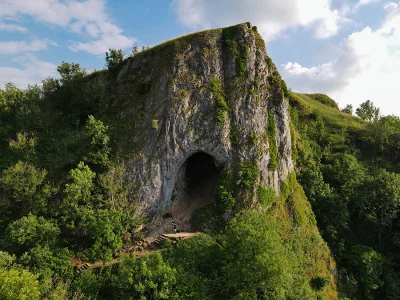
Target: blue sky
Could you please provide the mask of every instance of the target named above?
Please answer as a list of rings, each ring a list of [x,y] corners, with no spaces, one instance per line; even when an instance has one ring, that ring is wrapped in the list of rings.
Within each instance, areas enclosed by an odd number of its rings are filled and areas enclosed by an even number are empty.
[[[267,44],[267,50],[290,88],[296,91],[326,93],[337,101],[341,107],[351,103],[355,107],[369,99],[382,109],[382,113],[400,115],[400,86],[397,81],[400,76],[400,1],[387,2],[378,0],[177,0],[0,0],[0,87],[9,81],[22,88],[30,84],[39,83],[48,76],[57,76],[56,67],[63,61],[79,63],[89,70],[104,68],[105,51],[110,47],[123,49],[128,55],[133,45],[154,45],[166,40],[194,31],[209,28],[226,26],[249,21],[258,27]]]

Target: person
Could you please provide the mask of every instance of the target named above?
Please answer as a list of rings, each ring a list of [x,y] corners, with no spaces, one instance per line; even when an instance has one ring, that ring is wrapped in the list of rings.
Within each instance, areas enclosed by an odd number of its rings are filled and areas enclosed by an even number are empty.
[[[177,232],[177,223],[174,221],[172,222],[174,234],[178,233]]]

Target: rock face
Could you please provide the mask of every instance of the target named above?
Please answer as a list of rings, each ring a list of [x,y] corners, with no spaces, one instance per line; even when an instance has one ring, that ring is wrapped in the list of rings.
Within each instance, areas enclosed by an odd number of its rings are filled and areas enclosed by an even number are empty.
[[[258,190],[260,186],[271,187],[278,193],[281,184],[293,170],[288,105],[285,95],[285,86],[272,62],[267,55],[264,43],[254,27],[247,23],[227,28],[200,32],[174,40],[145,51],[127,60],[116,74],[116,98],[123,99],[126,108],[118,114],[125,126],[123,130],[131,136],[124,146],[128,153],[126,163],[127,179],[135,183],[135,194],[142,210],[148,214],[163,212],[170,207],[173,200],[180,201],[186,197],[188,181],[186,170],[188,159],[198,152],[204,152],[213,158],[218,171],[229,170],[235,182],[245,175],[242,167],[247,164],[252,166],[256,173],[251,179],[246,194],[236,189],[233,194],[242,194],[246,206],[255,206],[258,201]]]

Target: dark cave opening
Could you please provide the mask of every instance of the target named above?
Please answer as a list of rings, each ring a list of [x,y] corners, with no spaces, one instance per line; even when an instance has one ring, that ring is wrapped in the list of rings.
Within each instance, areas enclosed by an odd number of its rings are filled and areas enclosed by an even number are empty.
[[[192,198],[198,198],[205,202],[208,202],[214,200],[214,194],[219,171],[215,164],[214,159],[209,155],[203,152],[199,152],[188,158],[185,173],[185,177],[187,190],[187,195]]]

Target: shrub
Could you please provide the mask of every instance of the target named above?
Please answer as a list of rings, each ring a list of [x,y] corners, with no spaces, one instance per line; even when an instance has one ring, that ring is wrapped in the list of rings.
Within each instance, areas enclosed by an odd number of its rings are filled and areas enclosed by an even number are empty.
[[[235,127],[231,126],[230,131],[230,142],[232,147],[233,145],[233,147],[238,145],[239,143],[239,130]]]
[[[336,102],[332,99],[326,95],[324,94],[306,94],[308,97],[312,99],[320,102],[323,103],[323,104],[336,109],[339,110],[339,108]]]
[[[153,119],[152,122],[152,127],[154,130],[158,130],[158,120],[157,119]]]
[[[103,167],[107,167],[109,163],[109,156],[111,150],[109,144],[110,139],[107,133],[108,131],[108,126],[104,125],[102,121],[95,119],[91,114],[88,118],[85,128],[86,134],[88,141],[88,147],[90,151],[85,159],[86,161]]]
[[[232,51],[235,56],[236,72],[238,76],[242,76],[245,74],[246,70],[246,65],[248,58],[248,49],[247,45],[242,45],[240,46],[237,41],[233,40],[237,30],[237,28],[233,26],[233,27],[224,28],[222,34],[225,47],[226,45],[230,51]]]
[[[250,189],[255,183],[259,175],[259,169],[256,163],[249,161],[245,161],[240,164],[238,175],[238,179],[235,183],[240,187],[246,189]]]
[[[209,87],[214,96],[215,100],[215,113],[216,119],[218,124],[223,124],[226,118],[229,111],[229,108],[225,100],[225,93],[222,84],[223,83],[216,78],[217,77],[212,77],[209,83]]]
[[[262,206],[264,207],[268,206],[274,201],[275,197],[275,192],[273,188],[264,186],[265,185],[261,185],[258,190],[259,201]]]
[[[233,209],[236,203],[236,199],[233,196],[233,180],[232,175],[230,170],[222,171],[218,178],[216,191],[217,203],[218,210],[222,212],[225,212],[229,210]]]
[[[119,50],[109,48],[109,52],[106,52],[106,65],[109,70],[115,70],[116,67],[123,61],[124,57],[123,51],[121,49],[117,49]]]
[[[243,45],[240,47],[240,51],[237,51],[235,54],[236,71],[238,76],[242,76],[245,74],[247,67],[246,69],[246,65],[248,58],[248,53],[249,51],[247,45]]]
[[[317,276],[317,277],[312,278],[310,282],[311,287],[315,290],[318,291],[322,290],[328,283],[329,285],[329,279],[325,277],[321,276]]]
[[[268,118],[267,131],[269,146],[269,151],[270,157],[269,166],[271,170],[276,170],[278,166],[278,151],[276,141],[276,123],[275,116],[271,113],[270,113]]]

